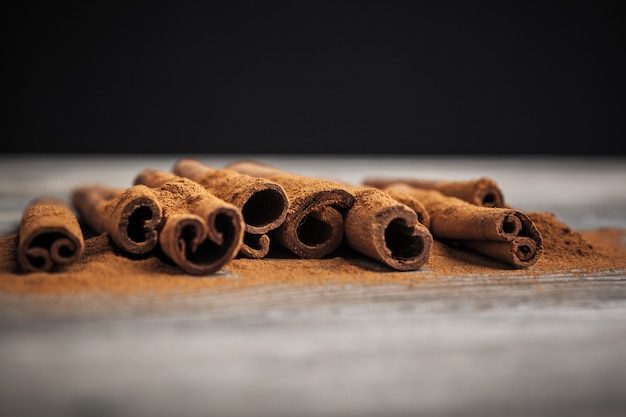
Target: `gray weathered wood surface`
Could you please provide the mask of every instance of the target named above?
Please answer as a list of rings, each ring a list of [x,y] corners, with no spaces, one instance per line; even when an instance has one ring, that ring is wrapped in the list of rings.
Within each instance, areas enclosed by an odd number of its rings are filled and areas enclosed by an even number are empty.
[[[537,280],[456,276],[425,286],[335,286],[296,288],[287,286],[177,294],[166,300],[147,296],[118,299],[103,295],[21,296],[0,293],[0,415],[19,416],[431,416],[626,416],[626,278],[622,271],[598,276],[547,276]],[[289,171],[356,183],[370,175],[465,179],[486,175],[498,180],[509,204],[526,211],[550,211],[573,228],[626,227],[626,159],[553,158],[377,158],[253,156]],[[23,209],[32,198],[51,195],[66,199],[73,186],[94,182],[127,187],[141,168],[169,169],[178,156],[33,156],[0,155],[0,234],[15,232]],[[217,168],[242,156],[197,156]]]

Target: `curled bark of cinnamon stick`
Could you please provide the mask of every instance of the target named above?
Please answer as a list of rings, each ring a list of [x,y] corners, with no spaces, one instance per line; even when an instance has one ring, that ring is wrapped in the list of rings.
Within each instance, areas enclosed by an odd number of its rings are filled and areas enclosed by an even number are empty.
[[[366,178],[363,182],[364,185],[380,188],[384,188],[392,184],[402,183],[420,189],[425,189],[436,190],[445,195],[459,198],[470,203],[478,206],[491,207],[505,207],[504,196],[502,191],[496,181],[487,177],[479,177],[481,178],[464,181],[455,181],[433,180],[410,178]]]
[[[397,270],[405,271],[418,269],[425,264],[428,259],[433,242],[432,235],[426,226],[420,222],[417,213],[410,207],[394,199],[383,191],[369,187],[355,187],[350,189],[351,193],[355,196],[355,202],[346,215],[345,222],[345,234],[347,243],[356,250]]]
[[[265,178],[281,185],[285,191],[290,203],[284,222],[272,232],[272,236],[283,246],[298,256],[304,258],[320,258],[329,254],[338,248],[343,240],[344,232],[344,215],[354,202],[354,198],[342,183],[289,173],[265,164],[252,161],[237,161],[226,166],[226,168],[251,176]]]
[[[87,185],[76,188],[72,193],[72,203],[86,223],[97,234],[107,232],[117,247],[128,253],[138,255],[147,253],[156,247],[162,216],[162,209],[155,192],[144,185],[120,189],[99,185]]]
[[[84,250],[84,241],[83,234],[75,214],[63,201],[53,198],[39,198],[31,203],[24,212],[20,224],[18,236],[17,261],[24,272],[48,272],[53,270],[57,267],[71,264],[80,258]]]
[[[241,248],[244,232],[244,224],[241,212],[237,207],[218,198],[194,181],[173,174],[150,169],[146,169],[139,173],[134,182],[136,187],[138,185],[150,187],[157,194],[159,202],[163,208],[163,226],[159,236],[159,244],[164,253],[183,270],[193,275],[208,275],[217,271],[234,258]]]
[[[420,201],[409,194],[401,190],[392,189],[388,189],[384,192],[393,199],[411,208],[416,214],[419,222],[428,228],[430,227],[430,216],[427,209]]]
[[[529,267],[535,264],[542,254],[543,249],[541,235],[530,218],[516,209],[477,206],[455,197],[446,196],[435,190],[418,189],[401,183],[387,186],[383,190],[395,190],[410,194],[424,205],[430,214],[430,230],[435,239],[454,241],[475,251],[518,267]]]
[[[268,233],[277,228],[285,221],[289,206],[289,200],[284,190],[278,183],[262,178],[243,174],[231,169],[215,169],[197,160],[184,158],[177,161],[172,168],[173,173],[198,183],[217,197],[236,206],[241,210],[245,224],[245,230],[244,237],[240,252],[243,256],[251,258],[263,258],[268,254],[270,247],[270,240]]]

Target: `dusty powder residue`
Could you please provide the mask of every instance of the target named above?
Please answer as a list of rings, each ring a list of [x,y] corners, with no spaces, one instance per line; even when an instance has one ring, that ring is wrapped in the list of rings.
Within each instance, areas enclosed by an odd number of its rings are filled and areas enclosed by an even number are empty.
[[[212,194],[207,192],[206,189],[199,184],[185,178],[175,178],[155,187],[154,189],[158,196],[158,200],[164,208],[164,211],[173,212],[179,212],[184,213],[193,212],[199,200],[203,199],[213,201],[217,204],[222,203]]]
[[[575,232],[568,226],[557,219],[555,215],[551,213],[532,212],[527,214],[532,219],[542,236],[544,244],[544,254],[537,264],[538,269],[550,272],[586,272],[619,270],[626,268],[626,241],[617,236],[626,236],[626,231],[614,230],[602,230]]]
[[[46,294],[97,292],[125,295],[145,292],[167,294],[171,292],[192,291],[210,288],[238,288],[279,284],[299,286],[334,284],[389,284],[416,285],[453,276],[506,278],[511,277],[538,277],[553,274],[584,274],[623,273],[626,269],[626,230],[605,229],[575,232],[550,213],[526,213],[535,223],[543,238],[544,250],[542,258],[531,268],[516,269],[466,249],[452,247],[438,241],[434,242],[428,262],[419,270],[403,272],[397,271],[345,247],[322,259],[299,259],[281,249],[273,250],[267,258],[259,259],[237,258],[225,265],[223,269],[212,275],[204,276],[187,275],[157,252],[145,257],[130,257],[117,251],[106,233],[86,240],[84,253],[77,263],[55,273],[20,273],[15,259],[16,235],[0,238],[0,291],[21,294],[41,293]]]

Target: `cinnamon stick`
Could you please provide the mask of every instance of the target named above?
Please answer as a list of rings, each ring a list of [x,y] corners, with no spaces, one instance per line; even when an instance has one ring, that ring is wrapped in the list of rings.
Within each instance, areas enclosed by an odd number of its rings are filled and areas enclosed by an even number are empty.
[[[120,189],[99,185],[85,185],[74,189],[72,193],[72,203],[87,224],[96,234],[108,233],[117,247],[126,252],[135,255],[146,254],[156,247],[163,214],[157,195],[154,191],[143,185]]]
[[[250,176],[265,178],[281,185],[285,191],[290,203],[284,222],[272,232],[272,236],[283,246],[298,256],[304,258],[320,258],[329,254],[338,248],[343,241],[344,231],[344,215],[354,202],[354,198],[342,183],[289,173],[268,165],[252,161],[236,161],[225,167]]]
[[[438,191],[415,188],[403,183],[389,185],[382,190],[386,191],[395,190],[409,194],[420,201],[428,211],[430,216],[430,231],[435,239],[453,241],[488,256],[518,267],[529,267],[535,264],[542,254],[543,249],[541,235],[530,218],[520,211],[510,208],[487,207],[477,206],[455,197],[446,196]]]
[[[392,184],[402,183],[415,188],[424,189],[436,190],[445,195],[459,198],[474,205],[488,207],[505,207],[504,196],[502,191],[496,181],[490,178],[484,176],[477,179],[472,179],[464,181],[456,181],[434,180],[411,178],[380,178],[378,177],[366,178],[362,184],[378,188],[384,188]]]
[[[217,271],[234,258],[241,248],[244,232],[244,224],[241,212],[237,207],[224,201],[212,194],[199,184],[189,179],[180,177],[174,174],[146,168],[138,174],[134,182],[136,186],[148,186],[158,195],[158,200],[163,208],[163,225],[159,237],[159,244],[164,253],[183,270],[193,275],[208,275]]]
[[[345,235],[347,243],[356,250],[397,270],[405,271],[418,269],[425,264],[428,259],[433,242],[432,235],[426,226],[420,222],[417,213],[410,207],[396,200],[381,190],[370,187],[354,187],[349,190],[355,197],[355,202],[346,215],[345,222]],[[404,194],[398,194],[402,197],[409,197]]]
[[[58,267],[71,264],[80,258],[84,250],[85,245],[82,231],[74,213],[63,201],[53,198],[40,198],[33,201],[24,211],[19,228],[18,238],[17,261],[24,272],[47,272],[52,271]]]
[[[270,245],[270,239],[268,233],[280,226],[285,220],[289,206],[289,200],[283,188],[277,183],[269,180],[240,173],[234,170],[225,168],[215,169],[196,159],[183,158],[176,161],[172,169],[173,173],[198,183],[217,197],[238,207],[241,211],[245,225],[245,231],[240,253],[244,256],[250,258],[263,258],[269,253]]]

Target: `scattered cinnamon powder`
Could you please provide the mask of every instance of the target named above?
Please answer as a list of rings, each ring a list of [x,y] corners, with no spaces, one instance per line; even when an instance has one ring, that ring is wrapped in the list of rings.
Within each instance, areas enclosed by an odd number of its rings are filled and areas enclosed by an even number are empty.
[[[328,257],[317,259],[300,259],[283,248],[274,247],[264,259],[235,258],[215,274],[204,276],[187,275],[160,253],[142,256],[130,256],[117,250],[106,233],[87,239],[82,257],[77,262],[54,273],[38,272],[26,274],[21,272],[16,261],[17,235],[0,238],[0,291],[18,294],[49,294],[95,292],[113,294],[121,296],[142,293],[159,293],[166,297],[168,293],[186,291],[192,292],[202,289],[223,289],[284,284],[296,286],[334,284],[350,284],[377,285],[381,284],[420,285],[439,285],[450,276],[461,276],[479,280],[484,277],[497,280],[519,277],[538,278],[558,275],[623,274],[626,270],[626,230],[609,229],[575,232],[550,213],[534,212],[527,213],[543,236],[544,252],[542,258],[530,268],[517,269],[461,247],[456,248],[434,240],[429,259],[423,267],[415,271],[397,271],[351,249],[345,245]]]
[[[592,273],[598,271],[614,271],[623,270],[626,266],[626,230],[604,229],[580,232],[575,232],[568,226],[557,219],[555,215],[551,213],[532,212],[527,213],[541,233],[545,244],[544,251],[544,257],[538,261],[539,268],[552,272],[571,272]]]

